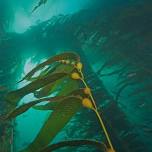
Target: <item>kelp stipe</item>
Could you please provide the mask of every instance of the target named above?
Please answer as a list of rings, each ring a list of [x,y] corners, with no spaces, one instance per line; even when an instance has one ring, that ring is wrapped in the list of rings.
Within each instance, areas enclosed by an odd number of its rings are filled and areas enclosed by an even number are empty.
[[[98,111],[97,106],[94,99],[90,89],[85,81],[84,76],[82,70],[82,63],[80,62],[78,63],[77,63],[75,67],[76,67],[76,68],[80,74],[80,75],[77,73],[72,73],[72,78],[75,79],[80,79],[83,83],[86,88],[84,89],[84,93],[87,95],[89,95],[89,98],[84,98],[82,101],[83,106],[87,108],[91,109],[95,112],[103,130],[105,134],[107,140],[110,147],[110,149],[106,150],[110,152],[115,152],[114,148],[111,141],[106,128],[102,119]]]
[[[7,120],[12,119],[23,113],[32,107],[36,110],[52,110],[52,113],[51,113],[38,134],[32,143],[25,149],[19,152],[36,152],[34,151],[44,152],[66,146],[72,146],[91,145],[95,146],[102,151],[107,152],[115,152],[111,141],[105,126],[99,113],[94,99],[91,90],[88,86],[85,80],[82,70],[83,66],[78,55],[72,52],[67,52],[55,56],[50,58],[46,61],[40,64],[30,71],[21,81],[25,80],[30,81],[30,83],[16,91],[9,92],[6,96],[7,102],[18,105],[19,99],[32,92],[37,99],[35,100],[15,108],[12,111],[5,115],[4,119]],[[106,138],[108,142],[108,147],[103,142],[99,142],[94,140],[82,140],[63,141],[57,144],[49,145],[55,137],[63,128],[70,120],[83,106],[94,111],[98,119],[105,134]],[[49,66],[45,74],[40,72],[39,76],[35,77],[34,76],[35,73],[45,68],[47,66]],[[59,93],[54,97],[48,97],[57,91]],[[44,104],[47,100],[47,103],[43,105],[36,105],[39,103],[44,102]],[[80,84],[83,84],[84,88],[80,88]],[[13,98],[16,97],[21,97],[19,98]],[[54,70],[50,69],[54,68]]]

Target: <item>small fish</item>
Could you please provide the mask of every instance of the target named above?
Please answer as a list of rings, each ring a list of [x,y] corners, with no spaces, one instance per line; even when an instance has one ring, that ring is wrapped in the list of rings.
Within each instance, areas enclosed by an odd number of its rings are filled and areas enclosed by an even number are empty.
[[[128,77],[132,77],[136,76],[136,73],[132,73],[128,74]]]
[[[47,0],[40,0],[38,4],[33,8],[32,13],[38,9],[39,7],[47,2]]]
[[[138,106],[141,108],[145,106],[145,103],[143,103]]]

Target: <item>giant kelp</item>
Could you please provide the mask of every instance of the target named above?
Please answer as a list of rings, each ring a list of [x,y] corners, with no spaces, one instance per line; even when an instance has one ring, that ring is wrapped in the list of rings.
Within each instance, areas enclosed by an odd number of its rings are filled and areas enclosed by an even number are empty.
[[[149,19],[150,9],[150,1],[143,2],[141,0],[137,6],[135,2],[129,6],[119,8],[115,5],[109,10],[108,8],[104,13],[103,9],[93,10],[85,10],[73,15],[69,15],[65,16],[61,15],[53,18],[37,26],[33,27],[23,35],[20,43],[25,42],[25,45],[30,47],[34,45],[37,47],[42,47],[41,44],[43,45],[43,50],[52,50],[52,52],[46,52],[49,54],[55,53],[56,48],[68,48],[78,50],[79,54],[81,54],[82,58],[87,65],[97,63],[92,60],[100,59],[100,65],[107,65],[104,69],[109,69],[110,67],[113,71],[107,72],[101,68],[101,81],[94,71],[86,71],[87,75],[91,75],[88,80],[95,90],[94,93],[97,98],[97,101],[104,98],[107,102],[102,100],[104,104],[100,106],[105,106],[104,115],[106,118],[107,124],[111,129],[113,125],[113,132],[110,133],[117,139],[117,143],[115,144],[124,147],[122,151],[149,151],[147,147],[151,144],[144,145],[149,136],[144,136],[144,138],[140,138],[140,135],[143,135],[142,128],[137,126],[131,119],[133,117],[138,117],[140,123],[148,121],[147,115],[145,116],[135,116],[136,112],[144,110],[144,106],[148,106],[146,102],[148,95],[148,100],[151,100],[150,80],[151,76],[150,72],[151,66],[150,44],[151,36],[150,28],[151,23]],[[109,76],[109,80],[114,75],[118,75],[118,84],[112,95],[117,102],[110,98],[109,100],[109,94],[105,93],[105,90],[109,91],[111,87],[105,87],[101,82],[102,79]],[[137,90],[137,93],[134,89],[131,97],[121,98],[126,94],[128,89],[133,87]],[[147,88],[150,88],[140,96],[142,88]],[[94,59],[89,56],[89,50],[93,51]],[[113,118],[109,115],[109,111],[115,111]],[[133,109],[134,115],[127,115],[131,113],[129,109]],[[98,132],[94,132],[90,128],[90,130],[94,136]],[[115,113],[122,116],[116,118]],[[74,128],[70,133],[74,135]],[[149,79],[146,83],[141,85],[141,81],[143,83]],[[136,95],[136,99],[133,95],[134,91]],[[112,68],[117,67],[118,71]],[[127,100],[127,104],[125,104],[124,100]],[[123,129],[119,126],[123,124]],[[138,17],[138,22],[131,22],[137,20]],[[140,133],[136,130],[141,129]],[[98,58],[94,55],[97,54]],[[82,119],[79,120],[83,123]],[[130,119],[128,123],[127,119]],[[87,56],[88,59],[84,58]],[[149,24],[144,24],[146,22]],[[138,146],[133,146],[138,144]]]
[[[2,117],[3,120],[7,120],[12,119],[25,112],[30,108],[34,106],[35,110],[53,110],[46,122],[44,124],[37,136],[31,144],[25,149],[20,151],[30,152],[39,151],[46,151],[46,148],[55,137],[67,123],[80,109],[83,106],[94,111],[100,123],[107,140],[108,146],[102,143],[99,143],[95,141],[82,140],[76,141],[67,141],[60,143],[56,144],[55,148],[60,148],[59,144],[60,146],[70,145],[78,145],[89,144],[96,145],[102,151],[113,152],[115,151],[111,142],[109,135],[102,119],[97,108],[96,104],[90,89],[85,81],[84,76],[82,70],[83,66],[78,55],[74,53],[68,52],[70,53],[64,53],[51,58],[37,66],[26,75],[21,81],[25,80],[29,80],[31,83],[16,91],[9,92],[6,96],[5,100],[11,104],[15,105],[26,95],[46,86],[51,83],[53,85],[48,89],[43,91],[47,96],[52,95],[56,91],[60,92],[54,97],[38,98],[38,99],[17,107],[7,114]],[[50,67],[43,71],[33,79],[34,74],[40,70],[43,70],[46,66]],[[53,71],[51,65],[55,62],[59,63],[58,67]],[[50,102],[45,105],[42,105],[35,108],[35,105],[46,101]],[[80,89],[79,83],[82,82],[85,88]],[[50,150],[55,145],[51,145],[53,146],[47,148]],[[67,75],[61,73],[61,69]],[[73,82],[72,85],[69,85],[69,82]],[[67,83],[64,85],[62,85],[62,82]],[[60,85],[61,89],[57,90]],[[61,77],[56,74],[61,74]],[[61,80],[59,82],[56,80]],[[45,70],[45,75],[44,73]]]
[[[61,37],[58,38],[57,33],[57,29],[61,29],[59,33],[67,33],[67,37],[74,37],[73,41],[78,41],[81,43],[81,47],[86,55],[87,55],[87,51],[91,49],[95,51],[93,52],[98,54],[101,60],[105,61],[105,69],[108,69],[110,67],[113,71],[109,73],[102,73],[101,76],[105,75],[106,76],[118,75],[119,79],[117,87],[118,91],[114,94],[116,101],[121,95],[123,90],[138,85],[138,87],[142,87],[141,83],[150,82],[151,77],[151,73],[149,61],[150,56],[145,52],[144,47],[136,47],[141,45],[143,40],[145,42],[146,37],[149,37],[149,28],[149,24],[145,25],[141,18],[148,22],[149,18],[146,14],[150,14],[149,9],[144,9],[150,4],[146,3],[140,3],[132,7],[130,6],[126,9],[122,8],[116,11],[114,14],[109,14],[106,10],[107,16],[101,11],[101,16],[105,16],[99,20],[99,13],[98,16],[95,12],[89,11],[82,11],[78,13],[71,16],[67,16],[61,17],[63,16],[56,17],[49,21],[48,22],[49,26],[47,26],[45,30],[51,34],[55,29],[56,33],[56,37],[55,38],[60,40]],[[134,20],[140,16],[138,24],[138,28],[134,31],[126,24],[122,24],[125,22],[132,23],[132,20]],[[141,28],[146,26],[148,31],[141,36]],[[137,12],[135,16],[130,15],[132,9]],[[47,47],[47,41],[44,37],[44,43]],[[122,101],[123,100],[119,100],[120,106],[123,106]],[[136,101],[141,100],[139,95]],[[126,34],[126,30],[130,30],[130,32]],[[150,45],[146,40],[146,46]],[[117,67],[116,71],[111,68],[116,67]],[[89,16],[93,16],[93,18],[86,18]],[[71,32],[66,32],[65,29],[69,29],[67,30]],[[138,7],[142,8],[139,11]],[[112,22],[114,24],[108,24]],[[149,59],[146,61],[143,59]],[[87,57],[91,60],[89,56]],[[48,36],[46,37],[52,38]],[[151,91],[149,88],[149,92]]]

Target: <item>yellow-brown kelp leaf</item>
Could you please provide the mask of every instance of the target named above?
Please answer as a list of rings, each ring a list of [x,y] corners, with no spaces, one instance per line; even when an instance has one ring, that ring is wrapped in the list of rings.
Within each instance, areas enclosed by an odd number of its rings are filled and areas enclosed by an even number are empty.
[[[81,101],[79,98],[74,97],[70,97],[59,103],[59,104],[56,108],[50,115],[48,119],[43,126],[35,139],[31,144],[30,146],[25,149],[20,152],[36,152],[41,150],[46,147],[65,126],[74,115],[79,111],[82,106]]]
[[[57,61],[71,59],[69,60],[74,60],[78,62],[80,59],[80,58],[76,53],[72,52],[67,52],[60,54],[52,57],[47,60],[44,62],[40,64],[33,69],[21,80],[18,82],[24,81],[22,80],[30,79],[35,73],[36,72],[41,69],[48,65],[49,65]]]
[[[60,79],[45,86],[38,91],[36,91],[35,90],[34,95],[36,98],[40,98],[51,95],[53,93],[56,91],[57,91],[57,90],[61,85],[63,81],[64,81],[66,76]]]
[[[78,82],[74,81],[69,78],[69,76],[70,75],[66,76],[49,85],[49,84],[38,91],[35,92],[35,97],[38,98],[39,98],[50,95],[55,92],[58,94],[56,95],[65,95],[69,93],[73,90],[76,90],[78,87]],[[57,71],[61,72],[66,71],[67,73],[71,73],[73,71],[74,67],[70,65],[60,65],[54,73],[58,72]]]
[[[70,87],[69,86],[69,90],[65,91],[67,92],[62,91],[64,92],[60,92],[59,96],[62,96],[65,97],[63,96],[68,97],[72,96],[79,97],[81,100],[81,97],[85,97],[84,96],[83,90],[85,89],[79,89],[75,90],[73,89],[77,88],[76,87],[75,85],[75,88],[74,87],[72,88]],[[50,102],[44,105],[36,105],[31,108],[34,108],[36,110],[54,110],[55,107],[58,106],[59,102]],[[70,88],[71,88],[71,91],[70,93]],[[75,91],[72,91],[73,90],[74,90]],[[71,84],[72,86],[72,83]],[[61,101],[62,103],[62,100]]]
[[[65,64],[62,64],[58,65],[59,66],[55,69],[57,70],[54,70],[54,74],[55,73],[61,72],[60,73],[67,71],[65,72],[70,73],[73,71],[74,67],[75,66]]]
[[[72,91],[71,91],[69,95],[78,96],[76,97],[84,98],[89,96],[84,93],[84,88],[79,88],[77,89],[76,89]],[[76,82],[76,81],[75,80],[75,82]]]
[[[44,105],[37,105],[32,107],[33,109],[38,110],[53,110],[58,106],[59,102],[50,102]]]
[[[72,87],[76,84],[75,83],[74,81],[72,85],[69,84],[71,81],[72,80],[68,79],[68,76],[66,76],[60,79],[55,82],[49,84],[45,86],[41,89],[39,91],[35,91],[34,96],[37,98],[41,98],[45,96],[48,96],[55,91],[60,87],[61,89],[60,88],[59,93],[63,92],[61,91],[62,89],[65,93],[67,89],[65,90],[65,86],[67,88],[67,87],[73,89],[70,87]],[[61,73],[65,71],[68,73],[71,73],[73,71],[74,67],[70,65],[59,65],[53,73],[57,73],[59,72]],[[66,80],[66,84],[65,82]],[[71,85],[69,86],[67,85]]]
[[[5,99],[9,102],[16,105],[19,100],[26,95],[35,91],[36,90],[41,88],[50,83],[62,78],[63,77],[67,75],[66,73],[57,73],[55,74],[51,74],[45,77],[43,77],[40,79],[34,81],[27,85],[22,88],[19,89],[15,91],[10,92],[7,94]]]
[[[55,84],[56,83],[60,80],[55,81],[57,82],[50,83],[48,84],[38,91],[36,91],[34,92],[34,96],[37,98],[41,98],[47,96],[49,96],[51,93],[52,89]]]
[[[33,106],[37,104],[45,101],[49,101],[50,103],[50,109],[54,107],[52,106],[51,108],[51,104],[52,105],[58,104],[56,103],[59,102],[59,101],[64,99],[67,98],[62,96],[58,97],[54,97],[48,98],[44,98],[37,100],[35,100],[20,106],[14,109],[9,113],[5,116],[5,120],[10,119],[12,119],[23,113]]]
[[[73,80],[68,77],[65,79],[65,83],[64,81],[60,84],[60,88],[58,94],[56,95],[64,95],[64,96],[68,95],[73,91],[78,89],[79,87],[79,83],[78,82]]]
[[[57,73],[57,71],[58,71],[59,74],[60,72],[57,70],[56,70],[61,64],[59,63],[52,66],[49,66],[49,67],[41,71],[39,75],[38,76],[34,76],[30,77],[27,79],[25,80],[30,81],[34,81],[43,77],[49,74],[54,73],[55,73],[55,70],[56,72]]]
[[[40,151],[41,152],[50,152],[58,149],[61,148],[69,146],[70,147],[77,146],[81,147],[79,146],[87,146],[85,145],[90,146],[94,146],[101,152],[107,152],[107,148],[105,144],[98,141],[94,140],[80,139],[82,140],[68,140],[53,144],[47,147]]]
[[[77,82],[67,77],[63,78],[59,80],[58,79],[56,84],[55,82],[49,93],[51,94],[52,93],[55,91],[56,91],[57,88],[60,87],[59,92],[58,90],[57,96],[79,96],[77,95],[81,96],[83,92],[82,89],[78,89],[79,86]],[[50,107],[50,103],[49,103],[45,105],[34,106],[33,108],[37,110],[51,110]],[[66,83],[63,82],[67,81],[66,82]],[[51,105],[52,107],[52,104]]]

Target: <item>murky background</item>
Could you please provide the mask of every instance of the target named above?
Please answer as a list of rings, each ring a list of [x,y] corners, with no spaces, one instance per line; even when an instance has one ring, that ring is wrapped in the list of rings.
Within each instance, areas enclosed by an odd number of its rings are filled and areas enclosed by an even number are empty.
[[[85,73],[87,80],[93,91],[94,96],[98,105],[103,112],[103,117],[113,142],[115,148],[117,152],[151,152],[152,150],[152,64],[152,0],[84,0],[50,0],[45,4],[39,7],[35,12],[31,13],[32,9],[37,5],[38,0],[0,0],[0,84],[6,86],[10,89],[15,89],[26,85],[23,83],[17,85],[16,82],[22,78],[26,74],[34,67],[45,60],[49,57],[65,51],[76,51],[81,57],[84,65]],[[17,152],[30,144],[37,134],[50,113],[49,111],[42,112],[31,109],[17,118],[12,124],[0,124],[0,152],[4,152],[6,146],[10,139],[11,147],[8,151]],[[101,134],[100,126],[96,124],[96,116],[89,111],[84,109],[77,114],[60,133],[53,142],[55,142],[66,139],[77,139],[81,138],[92,139],[98,139],[100,140],[104,138]],[[81,147],[79,148],[65,148],[56,152],[96,152],[97,150],[87,147]],[[0,109],[1,113],[5,113],[7,105],[3,99],[5,91],[1,91],[0,94],[2,100],[0,104]],[[29,102],[35,98],[30,94],[23,99],[19,104]],[[13,136],[9,134],[11,129],[13,125]]]

